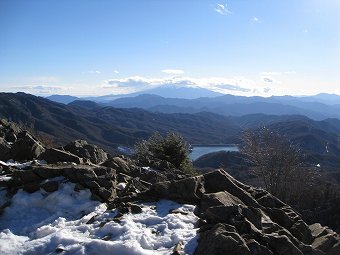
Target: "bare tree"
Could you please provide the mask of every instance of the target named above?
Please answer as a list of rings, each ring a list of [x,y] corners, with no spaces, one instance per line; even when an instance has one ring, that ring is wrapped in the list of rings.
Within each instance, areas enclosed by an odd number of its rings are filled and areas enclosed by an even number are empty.
[[[300,196],[305,194],[305,192],[311,184],[315,175],[314,169],[304,166],[303,158],[299,148],[293,145],[288,139],[276,132],[270,130],[264,127],[256,132],[252,131],[246,131],[243,136],[243,145],[241,150],[253,166],[252,171],[255,175],[259,177],[265,189],[286,202],[292,202],[292,200],[296,200],[300,201]]]

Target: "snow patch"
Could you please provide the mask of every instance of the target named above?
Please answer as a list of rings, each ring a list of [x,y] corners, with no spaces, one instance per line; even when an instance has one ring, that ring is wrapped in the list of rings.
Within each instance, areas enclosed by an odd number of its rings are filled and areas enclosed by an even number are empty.
[[[158,171],[154,169],[153,169],[150,167],[142,167],[142,169],[145,170],[143,171],[148,173],[149,172],[153,172],[157,173]]]
[[[123,190],[125,189],[127,184],[123,182],[119,183],[118,183],[116,187],[118,188],[116,189]]]
[[[60,184],[60,187],[58,191],[48,194],[44,192],[40,191],[30,194],[21,190],[13,196],[11,206],[7,208],[0,218],[0,230],[9,228],[14,234],[27,235],[39,227],[53,221],[59,217],[64,217],[68,219],[72,219],[80,216],[84,212],[88,212],[94,210],[100,203],[90,200],[91,194],[90,190],[82,190],[78,192],[73,191],[75,184],[69,183]]]
[[[0,161],[0,164],[8,166],[13,167],[20,169],[25,168],[31,165],[33,161],[30,161],[22,163],[15,162],[14,160],[9,160],[6,162]]]
[[[0,176],[0,181],[1,181],[5,182],[10,180],[13,178],[9,176]]]
[[[12,204],[6,208],[4,214],[0,216],[0,254],[55,254],[56,250],[61,251],[65,254],[124,254],[128,255],[137,254],[171,254],[174,246],[183,241],[185,254],[193,254],[197,244],[197,228],[196,223],[198,219],[194,214],[195,205],[183,205],[167,200],[151,203],[139,203],[143,211],[139,214],[126,214],[118,220],[112,220],[118,214],[117,210],[108,210],[105,204],[90,200],[91,193],[87,190],[74,191],[74,184],[68,183],[62,183],[58,191],[48,194],[40,191],[30,194],[20,190],[12,199]],[[182,213],[169,213],[173,209]]]

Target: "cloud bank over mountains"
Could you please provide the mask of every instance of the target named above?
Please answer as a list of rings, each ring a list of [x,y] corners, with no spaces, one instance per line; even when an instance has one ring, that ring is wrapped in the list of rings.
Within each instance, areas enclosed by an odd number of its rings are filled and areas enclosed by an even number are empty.
[[[163,86],[170,86],[180,88],[202,88],[210,90],[214,92],[243,96],[253,96],[290,95],[310,95],[320,93],[319,88],[308,87],[312,93],[307,93],[305,88],[297,88],[294,84],[289,82],[297,75],[297,71],[267,71],[256,73],[252,75],[237,76],[195,77],[181,69],[164,69],[159,71],[163,74],[158,76],[134,75],[124,77],[119,72],[115,72],[116,77],[112,78],[112,73],[106,74],[99,71],[94,74],[99,75],[92,80],[84,80],[75,82],[65,81],[60,78],[48,78],[31,80],[23,85],[14,85],[5,89],[4,92],[16,92],[20,91],[36,95],[45,96],[54,94],[78,96],[86,96],[121,95],[145,91]],[[325,90],[324,93],[334,93],[338,94],[336,90]]]
[[[135,92],[149,89],[154,88],[160,86],[167,86],[199,88],[203,88],[222,93],[252,93],[256,90],[254,81],[241,77],[228,78],[218,77],[200,78],[176,76],[174,77],[153,78],[149,78],[138,76],[126,77],[128,78],[106,80],[102,86],[102,88],[109,89],[114,89],[123,88],[130,91],[134,90]]]

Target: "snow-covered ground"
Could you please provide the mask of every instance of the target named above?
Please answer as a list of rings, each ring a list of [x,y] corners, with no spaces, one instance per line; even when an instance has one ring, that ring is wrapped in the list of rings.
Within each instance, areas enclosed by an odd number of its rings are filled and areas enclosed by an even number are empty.
[[[1,161],[0,160],[0,165],[5,165],[17,168],[17,169],[21,169],[25,168],[29,166],[33,163],[40,165],[42,165],[46,164],[46,161],[42,160],[37,160],[25,162],[22,163],[16,162],[13,160],[8,160],[7,162]]]
[[[68,183],[62,183],[58,191],[51,193],[40,191],[30,194],[20,190],[12,199],[12,203],[0,217],[0,254],[4,255],[25,254],[98,254],[102,255],[109,254],[129,255],[134,254],[171,254],[173,249],[179,242],[183,242],[185,254],[193,254],[197,244],[197,229],[196,223],[198,219],[193,212],[195,207],[191,205],[181,205],[172,201],[164,200],[157,202],[140,204],[143,213],[137,214],[125,214],[119,222],[111,220],[117,214],[117,210],[108,210],[105,204],[90,200],[91,193],[87,189],[78,192],[74,191],[74,184]],[[182,213],[168,213],[172,209],[176,209]]]

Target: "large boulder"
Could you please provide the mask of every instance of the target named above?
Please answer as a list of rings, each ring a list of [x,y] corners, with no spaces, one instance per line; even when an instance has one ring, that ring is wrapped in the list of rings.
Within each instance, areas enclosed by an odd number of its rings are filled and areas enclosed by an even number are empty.
[[[198,245],[195,251],[194,255],[226,255],[224,254],[233,255],[250,255],[252,254],[250,250],[247,246],[245,241],[237,232],[236,228],[232,225],[222,224],[220,223],[215,225],[212,229],[205,232],[201,233]]]
[[[250,250],[252,255],[274,255],[274,253],[265,246],[260,244],[255,240],[253,239],[251,239],[247,241],[247,245]]]
[[[235,198],[241,203],[248,206],[261,207],[257,202],[246,189],[249,187],[242,184],[237,181],[223,170],[217,170],[212,172],[199,176],[187,178],[179,180],[168,181],[154,184],[151,189],[151,192],[156,196],[163,196],[169,199],[173,199],[179,202],[183,202],[194,203],[198,202],[201,198],[203,194],[222,192],[224,191],[226,192]]]
[[[48,149],[43,153],[39,156],[39,159],[44,160],[48,163],[50,164],[54,164],[60,162],[72,162],[78,164],[84,163],[83,162],[82,158],[79,157],[69,152],[62,150],[54,148],[49,148],[51,149]]]
[[[244,218],[242,214],[242,206],[238,205],[233,205],[229,206],[215,206],[209,207],[206,211],[205,216],[208,221],[208,222],[215,223],[226,223],[231,224],[237,221],[243,220]]]
[[[10,154],[11,146],[4,138],[0,137],[0,160],[5,161],[9,160],[11,157],[11,152]]]
[[[216,206],[227,206],[240,205],[244,205],[242,201],[228,192],[226,191],[222,191],[220,192],[203,194],[203,195],[200,201],[200,210],[203,214],[209,207]]]
[[[292,234],[295,237],[299,240],[306,244],[311,244],[311,243],[313,239],[311,231],[308,226],[302,219],[298,219],[289,230]]]
[[[135,167],[132,163],[131,161],[123,159],[124,158],[118,157],[113,157],[106,160],[106,161],[101,164],[101,165],[115,169],[118,172],[116,173],[121,173],[129,175],[133,174]]]
[[[269,193],[265,191],[263,191],[264,195],[258,198],[256,198],[256,199],[259,204],[266,207],[275,208],[281,208],[286,205],[280,200],[274,196]]]
[[[316,249],[323,251],[325,254],[329,255],[333,255],[340,254],[340,239],[336,232],[335,232],[327,227],[324,227],[319,224],[320,223],[317,223],[310,225],[309,228],[314,239],[312,245],[313,248]]]
[[[77,140],[70,143],[65,146],[64,147],[65,150],[81,158],[90,160],[93,164],[99,164],[107,160],[108,156],[106,152],[102,149],[97,147],[96,145],[88,144],[87,141],[83,140]]]
[[[236,180],[229,174],[222,170],[217,170],[203,175],[204,177],[204,186],[207,193],[212,193],[222,191],[226,191],[234,196],[239,198],[244,204],[248,206],[261,207],[255,199],[251,195],[248,191],[248,186],[241,183]]]
[[[303,255],[303,252],[296,246],[292,243],[292,242],[286,235],[270,234],[271,235],[267,235],[263,238],[265,242],[267,242],[270,248],[274,253],[274,254],[287,255]]]
[[[11,157],[16,160],[29,160],[37,158],[46,150],[39,140],[32,135],[26,131],[22,131],[24,132],[20,132],[17,136],[17,140],[13,144],[11,148]]]
[[[177,201],[181,203],[189,203],[194,204],[199,202],[200,198],[205,192],[203,183],[204,183],[204,176],[198,176],[196,177],[187,178],[182,180],[162,182],[154,184],[151,188],[149,193],[151,193],[154,197],[159,198],[164,198],[171,199]]]
[[[31,160],[36,158],[45,151],[45,149],[42,143],[30,133],[26,131],[22,131],[19,126],[14,123],[4,120],[0,120],[0,159],[5,161],[11,159],[18,161],[25,160]]]
[[[264,209],[266,213],[270,216],[271,219],[284,228],[290,231],[291,234],[296,238],[306,244],[311,244],[311,243],[313,239],[312,233],[308,226],[294,210],[290,207],[286,205],[280,209],[275,207],[273,208],[268,208],[268,207]]]

